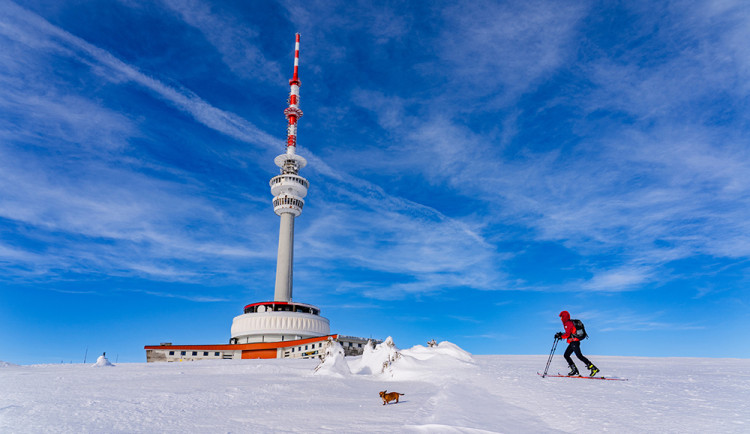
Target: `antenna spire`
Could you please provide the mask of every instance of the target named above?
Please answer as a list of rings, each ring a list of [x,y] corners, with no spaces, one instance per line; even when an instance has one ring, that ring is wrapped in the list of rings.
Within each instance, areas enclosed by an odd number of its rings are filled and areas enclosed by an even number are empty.
[[[299,107],[299,88],[301,85],[298,75],[299,57],[300,33],[296,33],[294,68],[293,77],[289,80],[290,88],[289,105],[284,111],[288,123],[287,132],[287,153],[294,154],[296,150],[297,136],[297,121],[303,114]]]
[[[295,83],[299,86],[300,84],[298,78],[299,55],[300,38],[300,34],[298,33],[296,34],[295,53],[294,68],[293,77],[290,81],[290,85]]]

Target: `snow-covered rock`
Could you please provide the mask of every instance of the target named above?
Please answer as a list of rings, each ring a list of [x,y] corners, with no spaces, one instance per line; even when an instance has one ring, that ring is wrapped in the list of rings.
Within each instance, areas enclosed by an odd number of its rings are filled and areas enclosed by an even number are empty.
[[[115,366],[105,357],[104,353],[103,355],[99,356],[96,362],[93,366],[94,367],[108,367]]]
[[[323,358],[319,365],[314,369],[314,374],[319,375],[326,375],[340,377],[347,376],[351,374],[350,368],[345,359],[345,355],[344,350],[340,343],[329,339],[326,344]]]
[[[369,342],[364,349],[363,354],[357,359],[353,359],[351,365],[351,371],[356,374],[363,375],[390,373],[391,364],[401,356],[399,350],[395,345],[391,336],[389,336],[380,344],[373,347]]]

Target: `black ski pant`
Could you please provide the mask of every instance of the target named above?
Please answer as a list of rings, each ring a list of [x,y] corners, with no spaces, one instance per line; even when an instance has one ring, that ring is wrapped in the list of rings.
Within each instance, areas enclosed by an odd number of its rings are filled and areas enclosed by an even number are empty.
[[[573,359],[572,361],[571,355],[574,351],[578,359],[585,363],[586,368],[592,364],[581,352],[580,347],[580,341],[573,341],[569,343],[569,344],[564,354],[564,358],[565,358],[569,366],[574,366]]]

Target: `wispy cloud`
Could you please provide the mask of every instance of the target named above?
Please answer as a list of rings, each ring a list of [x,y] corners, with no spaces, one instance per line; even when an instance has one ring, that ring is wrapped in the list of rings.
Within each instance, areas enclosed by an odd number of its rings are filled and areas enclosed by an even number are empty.
[[[581,285],[582,288],[588,290],[611,291],[617,291],[637,288],[653,279],[653,271],[646,267],[637,268],[628,266],[619,269],[598,271],[592,278]]]
[[[588,279],[576,279],[574,284],[595,291],[631,290],[676,277],[664,265],[699,254],[733,257],[747,257],[749,156],[738,129],[715,120],[724,109],[741,111],[742,99],[734,91],[744,88],[748,51],[740,42],[747,32],[748,10],[741,2],[703,4],[699,9],[666,4],[658,15],[647,13],[647,4],[628,5],[637,21],[622,29],[623,42],[585,38],[589,29],[606,19],[584,4],[551,9],[546,2],[496,4],[483,2],[444,9],[440,36],[421,28],[424,40],[439,41],[432,46],[415,41],[410,47],[416,51],[428,46],[434,55],[428,61],[418,56],[410,76],[421,84],[408,99],[386,86],[368,88],[359,82],[349,97],[353,104],[371,113],[386,138],[380,147],[359,147],[352,156],[372,173],[414,173],[433,184],[419,186],[423,195],[448,188],[476,211],[469,219],[528,228],[527,242],[556,242],[581,255]],[[558,127],[562,115],[571,128],[566,143],[557,143],[544,124],[548,120]],[[514,105],[556,85],[555,97],[519,111]],[[304,6],[292,6],[294,17],[317,20]],[[330,30],[344,32],[351,23],[337,18]],[[371,61],[380,61],[378,48],[369,50]],[[440,93],[429,92],[432,83],[439,83]],[[535,143],[518,143],[526,137],[534,137]],[[561,281],[558,290],[570,286]],[[615,48],[598,45],[612,42]]]
[[[453,98],[468,101],[478,98],[482,99],[469,106],[475,111],[477,102],[484,109],[514,102],[521,94],[539,85],[539,80],[553,73],[574,54],[572,41],[577,35],[576,26],[586,13],[586,7],[583,3],[558,5],[552,9],[545,1],[507,2],[480,1],[469,4],[456,4],[444,9],[442,18],[447,22],[439,39],[438,55],[441,63],[432,67],[432,74],[444,76],[448,83],[446,87]]]
[[[74,2],[18,4],[0,0],[0,275],[9,304],[28,296],[26,289],[85,292],[82,301],[118,291],[133,300],[164,297],[204,303],[268,298],[272,293],[278,229],[267,182],[276,171],[271,159],[285,148],[283,111],[294,31],[302,33],[302,110],[299,153],[310,163],[301,173],[312,183],[303,214],[295,224],[295,299],[325,306],[376,311],[408,324],[431,323],[456,339],[476,335],[476,343],[507,337],[470,329],[486,319],[452,308],[449,326],[433,318],[447,304],[471,298],[496,308],[486,315],[516,314],[566,303],[595,330],[710,335],[704,327],[720,318],[741,325],[750,251],[750,151],[747,146],[750,80],[750,7],[744,1],[579,3],[562,4],[542,0],[453,4],[442,2],[291,1],[222,3],[209,0],[118,1],[92,8]],[[707,312],[704,320],[688,312]]]
[[[261,260],[274,257],[273,218],[264,213],[263,226],[242,227],[235,217],[219,242],[211,241],[215,236],[199,229],[188,236],[185,229],[201,222],[213,222],[230,218],[225,212],[194,194],[205,187],[185,173],[180,174],[181,183],[152,178],[148,173],[113,168],[108,161],[89,162],[85,172],[54,179],[35,175],[49,170],[33,160],[24,167],[6,167],[3,177],[7,188],[12,184],[25,186],[14,195],[6,197],[3,209],[6,217],[52,231],[61,230],[94,239],[117,241],[118,255],[107,252],[108,242],[88,243],[92,254],[67,252],[67,269],[118,268],[159,280],[182,281],[213,275],[236,265],[222,266],[218,258]],[[498,283],[499,275],[492,263],[492,248],[471,225],[452,219],[429,207],[387,193],[375,184],[332,168],[307,150],[306,155],[317,172],[338,181],[330,189],[336,193],[335,202],[325,205],[333,211],[310,222],[309,229],[297,238],[311,250],[299,249],[303,258],[306,251],[319,252],[311,255],[368,269],[418,277],[416,281],[386,290],[392,296],[439,291],[448,286],[478,286],[488,290]],[[119,86],[135,84],[181,111],[188,113],[203,125],[238,140],[281,150],[281,140],[271,136],[236,115],[213,107],[191,91],[173,83],[166,85],[93,45],[16,6],[10,6],[6,33],[14,41],[46,41],[38,48],[44,52],[63,53],[92,67],[91,72]],[[72,132],[92,118],[112,119],[111,126],[101,121],[92,135],[68,137],[71,143],[93,144],[103,130],[116,132],[120,149],[140,133],[132,121],[82,99],[76,106],[80,116],[56,116],[59,105],[47,110],[45,116],[54,126],[66,124]],[[191,23],[212,28],[217,24],[204,10],[188,12],[179,6]],[[22,159],[23,152],[6,150],[6,162]],[[229,232],[242,232],[244,236],[230,240]],[[478,270],[481,276],[465,275],[468,269]],[[12,73],[22,74],[26,67],[16,66]],[[362,227],[372,227],[372,235],[363,234]],[[211,271],[200,265],[202,261],[210,261]],[[265,246],[259,249],[242,245]],[[374,293],[383,294],[382,288]]]
[[[272,81],[283,82],[283,78],[278,64],[266,58],[258,43],[258,32],[241,22],[231,15],[231,11],[219,12],[219,8],[210,6],[205,2],[198,0],[163,0],[162,3],[172,10],[176,12],[185,23],[198,29],[222,56],[225,63],[236,75],[246,78],[261,79],[265,81]]]
[[[249,238],[266,236],[260,225],[244,223],[196,193],[207,189],[190,174],[141,160],[136,163],[128,154],[132,149],[131,141],[145,138],[137,122],[96,102],[91,98],[64,90],[59,77],[44,74],[47,57],[60,55],[88,66],[94,78],[121,86],[131,81],[223,133],[247,141],[275,141],[244,120],[212,107],[189,91],[164,85],[98,48],[54,26],[37,16],[9,2],[3,9],[3,24],[0,37],[7,38],[0,64],[4,72],[0,78],[1,107],[7,115],[0,120],[0,136],[4,138],[0,178],[4,193],[0,199],[0,215],[34,229],[24,234],[31,246],[58,240],[40,251],[25,253],[18,239],[15,247],[3,248],[14,265],[5,269],[25,279],[47,278],[60,272],[107,273],[116,275],[135,274],[162,280],[187,280],[202,274],[216,275],[228,269],[218,258],[234,260],[265,259],[273,251],[246,247]],[[197,222],[207,223],[222,221],[242,230],[231,230],[235,235],[216,240],[217,233],[188,229]],[[48,148],[48,157],[34,151]],[[247,238],[235,237],[241,231]],[[187,272],[204,268],[201,273]]]
[[[6,35],[19,42],[32,41],[36,45],[40,45],[39,40],[45,41],[42,47],[77,57],[80,61],[97,65],[91,72],[103,74],[109,80],[114,82],[131,81],[151,91],[157,96],[177,108],[192,115],[198,122],[238,140],[278,148],[282,142],[279,138],[271,136],[239,116],[216,108],[188,89],[174,85],[167,85],[118,59],[110,53],[50,23],[38,16],[11,3],[4,10],[6,26],[4,26]]]
[[[742,33],[748,12],[743,9],[739,19],[733,7],[706,18],[666,11],[674,22],[661,28],[651,45],[669,43],[672,33],[684,35],[675,46],[661,47],[667,54],[652,65],[639,62],[652,47],[623,48],[620,58],[596,56],[579,67],[593,83],[589,92],[565,94],[540,110],[572,110],[574,116],[583,108],[584,118],[572,122],[578,138],[571,144],[555,144],[548,150],[523,145],[506,160],[508,135],[490,130],[480,133],[461,122],[467,116],[445,111],[433,117],[406,118],[403,137],[409,138],[400,150],[401,164],[394,168],[414,167],[441,186],[447,185],[469,198],[481,197],[488,216],[507,224],[522,224],[535,230],[531,235],[535,240],[560,242],[595,262],[596,256],[617,254],[621,261],[615,265],[587,267],[594,276],[582,285],[588,289],[610,291],[633,289],[670,277],[662,265],[700,253],[735,258],[749,255],[747,248],[750,157],[742,137],[733,126],[715,122],[714,104],[732,109],[742,101],[732,94],[745,81],[726,74],[746,69],[728,56],[740,48],[721,32],[715,32],[715,19],[729,24],[728,34]],[[552,53],[537,67],[520,63],[517,76],[506,69],[515,67],[514,56],[525,56],[536,39],[525,40],[508,55],[479,55],[477,49],[496,54],[489,45],[493,39],[516,41],[511,37],[483,30],[482,22],[500,23],[505,11],[484,11],[478,26],[458,26],[474,37],[450,39],[458,63],[466,66],[452,78],[464,80],[484,96],[494,92],[481,87],[492,66],[497,65],[499,81],[527,92],[536,92],[534,77],[553,75],[559,68],[567,68],[568,52],[555,53],[555,42],[543,46]],[[575,8],[568,14],[542,15],[528,26],[556,20],[563,40],[576,34],[583,9]],[[461,108],[477,117],[493,111],[485,105],[474,104]],[[429,149],[430,164],[420,164],[417,149]],[[624,113],[633,121],[624,123],[601,114]],[[513,32],[513,27],[494,26],[494,32]],[[440,108],[440,96],[423,102]],[[393,106],[380,109],[383,118],[388,119]],[[536,33],[524,27],[522,34],[537,38]],[[534,125],[535,131],[544,136],[544,126]],[[455,16],[471,20],[472,13]],[[562,152],[561,146],[572,146],[570,152]],[[480,48],[464,49],[464,42]],[[496,139],[505,145],[496,148]]]
[[[298,258],[318,262],[322,270],[335,270],[331,263],[389,275],[393,282],[343,285],[373,297],[392,298],[453,288],[549,290],[551,286],[509,278],[504,261],[521,253],[498,247],[508,227],[522,244],[554,242],[580,255],[579,275],[556,285],[558,290],[574,285],[593,291],[627,291],[674,276],[664,265],[698,254],[738,258],[750,256],[747,218],[750,159],[739,124],[712,122],[717,113],[712,95],[725,92],[730,110],[742,103],[732,92],[741,87],[748,62],[746,49],[739,43],[749,14],[739,5],[725,7],[713,4],[705,17],[665,10],[669,24],[658,30],[652,44],[666,44],[664,56],[649,64],[636,44],[612,53],[597,49],[595,40],[574,43],[594,21],[587,5],[552,9],[542,2],[497,5],[488,2],[457,9],[426,9],[424,17],[441,16],[446,26],[436,29],[388,6],[368,10],[371,20],[340,14],[310,14],[334,6],[286,4],[291,19],[314,34],[348,35],[364,28],[367,38],[345,48],[327,47],[334,62],[366,54],[363,61],[382,63],[391,50],[422,50],[408,73],[415,83],[440,83],[440,93],[418,85],[410,95],[387,80],[361,81],[325,100],[320,112],[334,112],[341,97],[370,117],[356,129],[384,132],[384,140],[361,141],[352,152],[317,155],[305,149],[311,172],[321,177],[316,205],[326,213],[304,212],[307,226],[300,229]],[[195,198],[207,187],[188,171],[155,178],[145,171],[114,168],[107,160],[90,164],[84,176],[45,178],[31,174],[59,170],[38,162],[5,170],[4,185],[25,185],[5,198],[4,217],[45,228],[129,244],[135,257],[149,251],[144,261],[124,261],[132,271],[164,279],[192,275],[166,260],[170,257],[193,264],[219,260],[261,260],[274,257],[273,217],[245,208],[245,221],[211,200]],[[6,70],[3,107],[41,125],[34,133],[82,145],[82,151],[108,155],[93,145],[100,139],[109,150],[121,157],[134,138],[143,137],[140,122],[86,98],[48,86],[31,87],[20,75],[33,68],[36,56],[53,54],[69,58],[105,84],[142,89],[202,126],[267,152],[283,148],[282,140],[235,114],[212,105],[191,90],[174,82],[167,84],[90,43],[13,4],[7,4],[2,31],[16,55],[0,57]],[[199,30],[233,70],[264,69],[275,79],[276,69],[258,47],[256,30],[245,27],[223,11],[197,2],[166,2],[179,20]],[[570,134],[564,144],[544,129],[551,112],[563,117]],[[555,97],[519,108],[516,104],[545,90],[552,83],[561,87]],[[26,134],[7,121],[0,134],[19,141]],[[180,229],[212,222],[221,235]],[[413,183],[410,192],[384,178],[392,175]],[[25,154],[20,149],[5,149],[6,158],[15,161]],[[727,23],[726,33],[712,31],[711,19]],[[710,77],[700,92],[683,92],[705,78]],[[436,194],[451,196],[439,206],[429,200]],[[365,174],[351,174],[352,160]],[[254,191],[250,195],[257,204],[266,200]],[[675,43],[669,37],[677,31],[684,37]],[[169,222],[153,218],[169,214]],[[247,235],[232,240],[237,230]],[[24,197],[45,199],[29,203]]]
[[[179,293],[151,291],[136,289],[122,289],[117,291],[140,293],[155,297],[174,298],[182,299],[194,302],[206,303],[217,302],[224,302],[229,300],[227,298],[185,294]]]
[[[637,313],[626,310],[615,311],[583,311],[575,314],[582,318],[586,318],[587,323],[597,324],[598,331],[604,332],[619,331],[627,331],[634,332],[660,330],[680,331],[681,330],[697,330],[704,329],[705,325],[696,322],[682,323],[659,320],[666,315],[664,311]]]

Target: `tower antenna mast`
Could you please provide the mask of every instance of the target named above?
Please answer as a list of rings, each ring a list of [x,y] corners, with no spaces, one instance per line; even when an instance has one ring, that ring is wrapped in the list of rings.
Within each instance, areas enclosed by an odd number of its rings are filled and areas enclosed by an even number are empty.
[[[300,33],[296,33],[294,66],[293,77],[289,81],[290,87],[289,106],[285,109],[284,113],[287,118],[288,123],[287,134],[287,152],[293,153],[296,151],[297,121],[303,114],[299,107],[299,89],[301,85],[298,75],[299,61]]]

